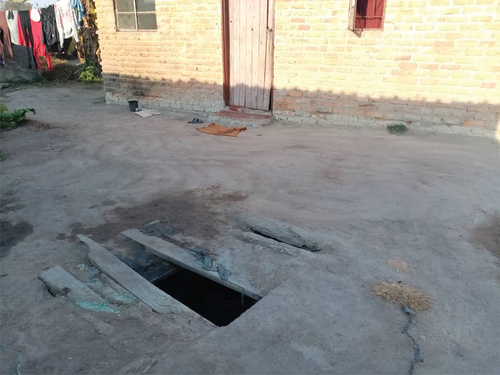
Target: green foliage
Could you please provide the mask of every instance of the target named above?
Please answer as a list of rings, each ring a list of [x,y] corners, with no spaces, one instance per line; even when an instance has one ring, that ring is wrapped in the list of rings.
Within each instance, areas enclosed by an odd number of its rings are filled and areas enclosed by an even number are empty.
[[[85,63],[79,70],[78,75],[78,80],[87,83],[100,83],[102,82],[101,71],[99,67]]]
[[[406,125],[405,125],[401,123],[394,123],[387,126],[387,131],[392,134],[400,135],[404,133],[408,130]]]
[[[0,130],[5,130],[10,129],[27,120],[27,112],[31,112],[35,115],[35,109],[31,108],[27,108],[19,109],[8,113],[8,109],[6,105],[0,102]]]
[[[0,162],[6,160],[6,157],[0,149]]]

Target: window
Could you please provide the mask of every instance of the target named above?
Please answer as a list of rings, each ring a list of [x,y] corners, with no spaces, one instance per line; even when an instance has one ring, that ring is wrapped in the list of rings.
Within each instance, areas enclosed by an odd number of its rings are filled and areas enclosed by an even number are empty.
[[[383,25],[385,9],[385,0],[350,0],[349,15],[349,30],[375,29],[382,29]]]
[[[155,0],[115,0],[116,24],[118,30],[154,30],[157,28],[155,8]]]

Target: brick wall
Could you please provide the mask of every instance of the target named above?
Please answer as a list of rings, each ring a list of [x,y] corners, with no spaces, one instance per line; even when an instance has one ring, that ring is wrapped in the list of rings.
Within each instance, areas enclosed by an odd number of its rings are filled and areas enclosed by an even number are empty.
[[[384,31],[365,31],[360,37],[347,30],[348,0],[276,0],[274,104],[275,115],[280,118],[304,122],[365,123],[402,121],[415,125],[446,125],[493,130],[497,127],[500,114],[500,0],[387,0]]]
[[[451,127],[455,129],[496,130],[500,115],[500,0],[387,0],[384,31],[365,31],[360,37],[347,30],[348,0],[276,0],[273,112],[278,118],[307,123],[326,122],[333,124],[367,124],[404,122],[410,125]],[[221,0],[156,0],[158,31],[116,32],[113,0],[96,0],[103,69],[108,102],[121,102],[131,97],[140,97],[142,103],[184,110],[215,111],[224,107],[222,88],[223,78],[221,24]]]
[[[184,110],[215,111],[224,107],[223,96],[221,87],[223,78],[221,29],[221,7],[220,0],[191,1],[187,0],[156,0],[156,8],[158,29],[154,31],[116,31],[113,0],[95,0],[106,95],[107,101],[117,103],[123,102],[133,97],[141,98],[141,104]]]

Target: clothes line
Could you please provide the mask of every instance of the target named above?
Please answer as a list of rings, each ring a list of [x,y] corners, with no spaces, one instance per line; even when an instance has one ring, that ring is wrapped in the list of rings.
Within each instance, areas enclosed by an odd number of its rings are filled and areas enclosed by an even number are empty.
[[[26,46],[28,54],[28,64],[30,68],[37,68],[41,70],[40,56],[45,57],[49,70],[53,70],[49,53],[50,48],[55,47],[59,50],[63,48],[64,40],[70,38],[74,38],[77,43],[79,42],[78,31],[85,15],[84,8],[81,0],[56,0],[53,5],[46,6],[40,9],[36,8],[29,10],[0,10],[0,65],[6,63],[5,54],[5,49],[12,58],[14,57],[11,44],[23,46]]]

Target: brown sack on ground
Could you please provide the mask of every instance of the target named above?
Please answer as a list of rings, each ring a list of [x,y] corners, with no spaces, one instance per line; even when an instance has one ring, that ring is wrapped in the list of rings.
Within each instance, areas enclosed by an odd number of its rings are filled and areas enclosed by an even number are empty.
[[[245,131],[247,127],[229,127],[212,123],[207,126],[198,128],[197,129],[197,130],[203,133],[215,135],[224,136],[236,137],[241,131]]]

